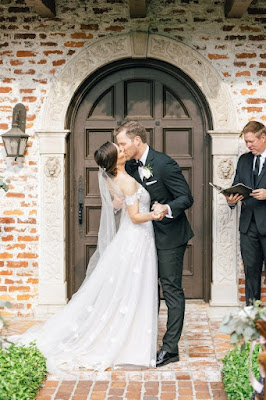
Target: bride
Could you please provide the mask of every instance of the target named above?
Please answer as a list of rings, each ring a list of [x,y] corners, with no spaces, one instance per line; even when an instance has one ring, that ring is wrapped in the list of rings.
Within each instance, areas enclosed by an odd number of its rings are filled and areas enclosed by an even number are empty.
[[[152,221],[161,217],[150,211],[150,198],[148,192],[125,172],[125,156],[115,143],[107,142],[96,151],[94,156],[99,168],[98,176],[102,203],[102,209],[97,248],[88,266],[86,278],[78,291],[61,311],[42,325],[34,327],[15,339],[17,342],[27,344],[35,340],[38,347],[47,359],[47,371],[59,375],[81,369],[105,370],[110,367],[125,365],[132,365],[148,367],[156,367],[157,311],[157,264]]]

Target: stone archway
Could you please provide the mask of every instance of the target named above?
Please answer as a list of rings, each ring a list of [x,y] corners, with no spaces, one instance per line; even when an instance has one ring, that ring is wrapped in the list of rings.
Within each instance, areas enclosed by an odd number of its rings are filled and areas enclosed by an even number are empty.
[[[41,239],[40,262],[39,302],[36,312],[40,315],[53,312],[67,301],[66,287],[65,232],[65,167],[64,158],[66,151],[65,140],[69,131],[66,125],[66,118],[69,105],[74,94],[86,78],[95,71],[106,64],[125,58],[152,58],[164,61],[177,67],[190,77],[201,90],[207,100],[212,114],[214,133],[224,133],[229,134],[237,130],[237,119],[234,106],[227,88],[219,75],[207,60],[194,50],[185,45],[169,37],[139,32],[99,40],[85,48],[67,64],[56,80],[48,96],[40,120],[40,128],[37,132],[40,140],[41,170]],[[222,290],[229,285],[225,275],[219,277],[217,262],[213,267],[213,275]],[[46,166],[54,161],[59,166],[60,170],[57,176],[50,174]],[[235,304],[236,284],[236,278],[229,296]],[[235,260],[229,268],[235,277],[236,264]],[[219,229],[214,232],[214,241],[219,243]],[[214,161],[214,165],[220,161],[219,157]],[[217,229],[217,222],[215,217],[214,225]],[[216,287],[213,287],[213,295],[216,291]],[[237,155],[232,153],[232,157]]]

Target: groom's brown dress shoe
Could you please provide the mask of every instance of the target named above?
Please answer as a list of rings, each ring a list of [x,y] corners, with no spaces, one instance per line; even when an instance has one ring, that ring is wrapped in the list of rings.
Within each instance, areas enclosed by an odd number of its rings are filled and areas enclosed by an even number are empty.
[[[169,353],[166,351],[162,349],[160,349],[157,353],[156,367],[160,367],[164,365],[166,365],[170,363],[179,361],[179,354],[177,353]]]

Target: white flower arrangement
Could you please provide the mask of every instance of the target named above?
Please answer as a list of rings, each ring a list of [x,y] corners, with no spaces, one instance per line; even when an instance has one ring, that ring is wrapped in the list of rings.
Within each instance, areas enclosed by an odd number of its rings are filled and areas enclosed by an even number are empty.
[[[255,301],[253,305],[247,306],[224,317],[219,330],[223,333],[230,335],[230,340],[232,344],[235,344],[243,342],[248,342],[260,338],[261,334],[256,324],[259,320],[266,321],[266,307],[260,307],[261,303],[260,301]]]
[[[143,167],[142,172],[145,179],[148,179],[153,176],[153,172],[152,168],[150,164],[147,164],[149,165]]]

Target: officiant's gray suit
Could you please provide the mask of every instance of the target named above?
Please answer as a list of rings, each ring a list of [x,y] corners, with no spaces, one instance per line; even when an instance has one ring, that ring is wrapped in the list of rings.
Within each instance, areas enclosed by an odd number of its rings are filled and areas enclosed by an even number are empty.
[[[266,200],[258,200],[250,196],[242,201],[239,229],[240,231],[240,247],[246,276],[245,288],[246,304],[249,304],[249,301],[255,299],[260,299],[261,293],[261,276],[263,261],[266,262]],[[237,166],[237,169],[233,184],[242,183],[254,189],[262,188],[266,189],[266,162],[265,162],[255,185],[253,170],[254,155],[250,152],[240,156]]]
[[[152,168],[153,174],[150,178],[141,180],[138,169],[134,168],[134,161],[128,161],[126,165],[127,172],[146,188],[150,195],[151,199],[151,206],[156,201],[162,204],[168,204],[171,209],[173,218],[164,217],[162,221],[153,221],[155,236],[155,240],[158,256],[158,271],[163,293],[168,310],[167,330],[163,339],[163,350],[172,353],[178,352],[178,342],[181,335],[183,324],[185,305],[185,300],[182,285],[183,259],[188,240],[193,236],[193,232],[185,214],[185,210],[191,207],[193,203],[193,199],[188,185],[178,164],[171,158],[163,153],[158,152],[151,148],[149,148],[146,164]]]

